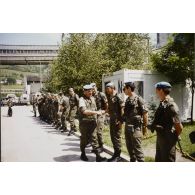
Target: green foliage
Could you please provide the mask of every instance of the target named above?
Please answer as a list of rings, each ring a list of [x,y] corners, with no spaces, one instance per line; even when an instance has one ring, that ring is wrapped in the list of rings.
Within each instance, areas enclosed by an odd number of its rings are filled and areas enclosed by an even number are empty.
[[[8,77],[7,80],[7,84],[16,84],[16,79],[11,77]]]
[[[160,72],[161,72],[170,78],[173,82],[174,83],[178,83],[182,82],[185,83],[186,79],[194,80],[194,34],[180,33],[178,34],[174,34],[173,37],[165,47],[160,50],[161,51],[154,54],[153,54],[151,58],[155,69]]]
[[[65,91],[70,87],[74,87],[77,93],[82,91],[82,86],[89,83],[94,82],[97,84],[98,88],[101,88],[102,75],[113,72],[119,70],[123,68],[129,68],[133,69],[137,68],[141,69],[143,68],[143,64],[147,61],[146,57],[148,57],[148,34],[118,34],[67,34],[60,48],[59,52],[58,57],[53,63],[49,71],[50,75],[48,79],[47,88],[50,91],[57,91],[61,89]]]

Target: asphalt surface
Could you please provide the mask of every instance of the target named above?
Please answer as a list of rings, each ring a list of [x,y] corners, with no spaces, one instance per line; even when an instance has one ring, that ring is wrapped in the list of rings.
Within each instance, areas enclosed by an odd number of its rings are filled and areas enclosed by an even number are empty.
[[[1,146],[2,144],[1,153],[1,160],[5,162],[81,162],[80,157],[79,138],[73,135],[71,136],[67,136],[67,133],[61,133],[50,125],[44,122],[39,120],[39,117],[33,117],[32,106],[13,106],[13,116],[8,118],[7,113],[7,107],[1,107]],[[87,148],[86,150],[88,158],[91,162],[95,161],[95,154],[91,153],[91,148]],[[101,155],[110,158],[110,155],[104,153]]]
[[[79,138],[73,135],[67,136],[68,133],[61,133],[61,132],[45,122],[41,121],[38,117],[33,117],[32,106],[13,106],[13,116],[8,118],[7,113],[8,107],[1,107],[1,160],[5,162],[84,162],[80,160],[80,148],[79,146],[80,142]],[[145,156],[155,157],[155,145],[151,145],[146,148],[143,148]],[[185,158],[177,151],[176,161],[181,162],[193,162],[190,160]],[[87,148],[86,151],[90,162],[95,162],[95,155],[91,152],[91,148]],[[112,156],[104,152],[102,156],[109,158]],[[129,157],[123,154],[123,159],[129,160]],[[110,151],[114,150],[109,147],[105,147]]]

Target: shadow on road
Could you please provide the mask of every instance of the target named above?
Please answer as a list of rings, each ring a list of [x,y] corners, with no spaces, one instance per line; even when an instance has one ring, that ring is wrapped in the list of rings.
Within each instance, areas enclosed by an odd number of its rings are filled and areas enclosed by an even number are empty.
[[[80,161],[80,156],[75,154],[70,154],[72,155],[65,155],[57,157],[52,158],[54,159],[54,161],[59,162],[67,162]]]

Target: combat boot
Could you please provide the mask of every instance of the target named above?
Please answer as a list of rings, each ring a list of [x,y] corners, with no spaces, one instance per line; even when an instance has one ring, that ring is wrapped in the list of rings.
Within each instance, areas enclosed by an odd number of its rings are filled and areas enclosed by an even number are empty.
[[[96,162],[107,162],[107,158],[100,156],[100,155],[97,151],[96,154]]]
[[[80,158],[80,159],[84,161],[88,161],[88,159],[85,153],[86,152],[82,152]]]
[[[114,152],[113,156],[109,159],[106,161],[111,162],[119,162],[121,160],[120,155],[121,152],[120,151],[118,152]]]

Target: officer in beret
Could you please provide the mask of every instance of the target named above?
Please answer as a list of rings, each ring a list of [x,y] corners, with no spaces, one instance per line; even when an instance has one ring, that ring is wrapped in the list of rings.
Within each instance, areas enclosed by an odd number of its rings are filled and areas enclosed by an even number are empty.
[[[123,121],[122,118],[124,106],[124,102],[120,96],[116,92],[114,83],[111,82],[106,85],[106,91],[108,99],[108,111],[110,118],[110,132],[112,144],[113,144],[114,152],[113,156],[109,159],[108,158],[108,162],[116,162],[120,161],[121,147],[121,143],[122,125]]]
[[[79,100],[79,111],[80,115],[79,120],[79,126],[81,134],[80,140],[80,144],[81,154],[80,159],[84,161],[88,161],[88,159],[85,152],[85,149],[89,141],[90,141],[94,152],[96,155],[96,162],[100,162],[108,160],[107,159],[100,156],[98,149],[97,132],[96,133],[97,121],[97,115],[101,115],[105,113],[105,111],[97,111],[96,103],[94,98],[92,95],[92,86],[90,85],[85,85],[83,88],[83,98],[82,96]]]
[[[126,82],[124,85],[124,94],[128,96],[125,103],[124,114],[123,118],[125,122],[125,137],[127,149],[130,156],[130,162],[134,162],[136,161],[140,162],[144,162],[144,155],[143,150],[141,145],[143,136],[142,131],[145,133],[147,132],[148,115],[148,111],[145,104],[143,99],[134,92],[135,88],[135,84],[132,82]],[[142,124],[142,120],[143,122],[143,127]]]
[[[151,126],[151,130],[157,132],[156,148],[156,152],[155,161],[158,162],[172,162],[176,161],[176,145],[178,138],[178,137],[182,131],[183,127],[179,116],[179,110],[177,105],[174,101],[174,99],[170,97],[171,88],[172,88],[171,84],[163,81],[164,82],[158,82],[155,86],[157,95],[160,100],[160,102],[159,106],[156,111],[155,114],[154,120]]]

